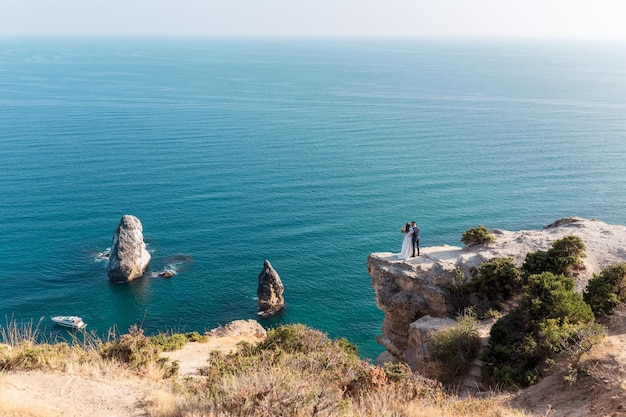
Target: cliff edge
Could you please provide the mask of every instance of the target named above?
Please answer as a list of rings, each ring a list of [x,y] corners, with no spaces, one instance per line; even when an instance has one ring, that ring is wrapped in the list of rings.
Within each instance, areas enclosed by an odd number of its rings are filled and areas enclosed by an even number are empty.
[[[516,266],[520,267],[523,263],[527,253],[550,248],[554,241],[572,235],[580,237],[586,246],[584,262],[585,267],[575,279],[576,291],[582,291],[591,277],[607,266],[626,261],[626,227],[622,225],[613,225],[597,220],[569,217],[556,221],[540,230],[509,231],[494,229],[495,242],[477,245],[466,248],[447,245],[421,248],[421,256],[405,260],[397,259],[396,254],[387,252],[373,253],[367,258],[367,267],[375,293],[377,306],[385,313],[381,335],[376,338],[394,358],[412,364],[413,352],[420,347],[411,346],[411,324],[424,316],[441,317],[452,317],[455,312],[451,298],[446,288],[457,277],[457,270],[461,271],[466,279],[471,279],[482,262],[499,257],[512,258]]]

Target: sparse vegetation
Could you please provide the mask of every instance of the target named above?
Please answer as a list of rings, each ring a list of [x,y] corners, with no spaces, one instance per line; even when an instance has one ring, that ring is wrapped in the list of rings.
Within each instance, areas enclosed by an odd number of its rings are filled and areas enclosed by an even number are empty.
[[[20,323],[13,321],[7,321],[6,326],[0,326],[0,372],[14,370],[35,370],[39,369],[50,370],[64,370],[67,361],[86,362],[93,353],[94,339],[87,333],[82,340],[74,339],[68,342],[64,340],[49,342],[39,333],[39,325],[32,322]]]
[[[99,349],[99,353],[104,359],[115,360],[126,364],[133,369],[141,369],[156,361],[159,350],[155,344],[151,343],[150,338],[144,335],[143,329],[135,325],[129,329],[129,333],[123,335],[118,339],[104,343]]]
[[[176,333],[172,334],[160,333],[154,336],[145,336],[142,328],[132,325],[127,333],[114,340],[99,344],[98,350],[103,359],[114,360],[125,364],[133,369],[145,372],[156,370],[165,377],[175,377],[180,366],[177,362],[169,363],[160,357],[158,353],[182,349],[188,341],[206,341],[207,337],[194,332],[184,334]]]
[[[455,271],[455,277],[447,287],[451,300],[457,311],[461,312],[468,308],[472,309],[480,319],[494,317],[494,313],[501,316],[500,312],[509,310],[514,304],[514,299],[521,294],[525,282],[525,278],[520,269],[514,266],[512,258],[494,258],[481,264],[479,268],[471,267],[470,272],[471,280],[467,281],[459,267]]]
[[[459,382],[459,378],[465,374],[478,354],[480,346],[480,337],[478,331],[478,323],[474,315],[469,313],[458,316],[456,325],[442,330],[434,334],[430,342],[434,358],[437,362],[438,368],[440,371],[440,380],[448,385],[453,385]]]
[[[587,345],[592,345],[595,339],[586,338],[590,334],[600,334],[599,326],[593,322],[594,317],[590,307],[583,300],[581,294],[574,292],[574,284],[571,278],[549,272],[531,276],[518,306],[496,322],[492,327],[489,344],[483,354],[484,368],[497,384],[528,386],[534,384],[542,374],[542,367],[548,359],[563,353],[568,354],[570,360],[577,360],[576,355],[572,355],[575,345],[585,349]]]
[[[585,245],[578,236],[568,236],[552,243],[550,250],[532,252],[527,255],[521,270],[516,267],[511,258],[495,258],[482,263],[471,281],[465,282],[455,277],[450,289],[452,299],[457,301],[457,307],[474,309],[480,317],[490,316],[498,319],[492,328],[489,345],[483,353],[484,370],[491,382],[505,385],[528,386],[537,382],[549,364],[565,365],[571,378],[575,377],[580,356],[603,337],[602,327],[594,323],[594,313],[608,312],[620,302],[626,301],[626,263],[608,268],[590,282],[584,297],[574,291],[573,276],[584,267]],[[509,310],[509,314],[502,316],[500,312]],[[474,231],[470,236],[480,234]]]
[[[527,277],[534,274],[539,274],[545,272],[550,272],[556,275],[562,274],[568,277],[572,276],[579,270],[584,268],[582,260],[585,256],[585,247],[584,243],[580,237],[571,235],[553,242],[552,247],[547,251],[539,251],[528,253],[522,268]]]
[[[489,231],[487,227],[483,225],[479,225],[479,226],[475,228],[471,228],[467,230],[462,234],[461,241],[467,247],[473,246],[473,245],[491,242],[495,242],[495,236],[491,233]]]
[[[339,416],[424,417],[445,415],[453,417],[484,415],[508,415],[513,412],[502,404],[503,400],[470,398],[462,400],[456,396],[446,394],[436,383],[417,376],[405,364],[388,364],[380,368],[358,358],[355,346],[343,339],[331,340],[323,333],[302,325],[288,325],[269,330],[267,339],[258,345],[242,344],[238,350],[229,354],[215,352],[210,356],[206,372],[199,377],[170,379],[171,389],[157,388],[143,403],[152,417],[215,416],[227,417],[244,416]],[[93,375],[96,369],[111,368],[110,375],[118,382],[132,373],[141,376],[143,389],[165,379],[166,373],[146,373],[147,368],[160,368],[160,358],[154,352],[159,350],[140,328],[134,326],[115,341],[87,343],[50,343],[39,346],[21,337],[17,328],[13,328],[10,344],[4,333],[0,342],[9,344],[9,348],[0,349],[0,362],[4,371],[36,368],[64,372],[76,372],[79,362],[85,375]],[[0,415],[43,415],[42,403],[32,402],[32,409],[25,405],[16,408],[14,401],[6,400],[0,389]],[[179,341],[180,336],[170,335],[167,339]],[[157,340],[162,341],[165,337],[160,335]]]
[[[537,382],[547,364],[555,363],[554,358],[560,355],[560,363],[566,363],[570,369],[575,369],[581,355],[603,336],[602,328],[594,322],[594,313],[581,294],[574,292],[574,283],[571,277],[584,267],[581,259],[585,257],[583,240],[576,236],[568,236],[554,242],[549,250],[527,253],[521,274],[502,260],[491,261],[481,268],[481,275],[474,286],[479,294],[483,294],[490,299],[513,294],[524,288],[518,305],[493,325],[489,344],[483,355],[486,373],[498,384],[521,386],[528,386]]]

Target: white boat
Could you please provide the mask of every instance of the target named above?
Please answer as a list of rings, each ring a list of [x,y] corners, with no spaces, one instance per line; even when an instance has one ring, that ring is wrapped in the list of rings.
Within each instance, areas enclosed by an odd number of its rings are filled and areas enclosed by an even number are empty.
[[[83,329],[88,325],[81,319],[83,318],[76,316],[54,316],[56,317],[51,317],[52,321],[62,326],[78,329]]]

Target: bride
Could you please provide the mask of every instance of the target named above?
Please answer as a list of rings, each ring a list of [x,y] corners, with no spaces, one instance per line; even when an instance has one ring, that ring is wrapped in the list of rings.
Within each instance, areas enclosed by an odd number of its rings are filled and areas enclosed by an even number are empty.
[[[412,252],[412,237],[413,231],[411,227],[410,223],[407,222],[401,229],[401,230],[404,235],[404,239],[403,239],[401,252],[397,255],[398,259],[407,259],[411,256]]]

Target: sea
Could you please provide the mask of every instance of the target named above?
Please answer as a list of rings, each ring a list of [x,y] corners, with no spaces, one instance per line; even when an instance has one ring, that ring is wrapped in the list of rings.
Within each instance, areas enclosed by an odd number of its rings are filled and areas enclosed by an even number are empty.
[[[376,341],[385,314],[377,308],[365,261],[371,252],[400,252],[403,223],[414,220],[421,226],[421,246],[459,245],[463,231],[479,225],[506,230],[537,229],[565,216],[595,218],[610,223],[626,224],[626,44],[606,42],[515,40],[331,38],[246,38],[4,37],[0,39],[0,324],[33,323],[42,334],[72,337],[68,331],[55,327],[50,316],[79,314],[88,325],[87,330],[106,337],[138,324],[147,333],[205,331],[238,319],[258,318],[257,281],[265,260],[269,260],[284,282],[286,307],[281,315],[259,321],[267,328],[290,323],[302,323],[358,345],[361,357],[373,359],[384,350]],[[127,213],[139,217],[152,260],[144,277],[127,284],[111,284],[107,277],[107,261],[98,255],[109,250],[118,221]],[[177,271],[168,280],[154,275],[165,268]]]

